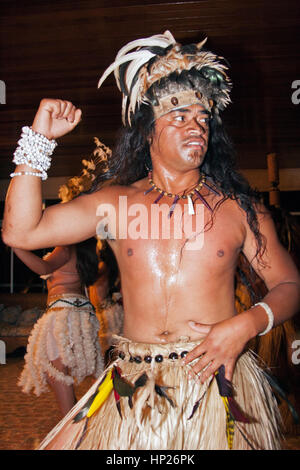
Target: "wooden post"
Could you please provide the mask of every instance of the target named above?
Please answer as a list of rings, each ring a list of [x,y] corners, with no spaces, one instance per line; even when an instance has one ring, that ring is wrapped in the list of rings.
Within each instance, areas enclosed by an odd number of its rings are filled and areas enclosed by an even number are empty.
[[[280,192],[278,188],[279,182],[279,172],[278,168],[277,157],[275,153],[271,153],[267,155],[268,175],[268,179],[270,184],[269,197],[269,204],[274,206],[276,207],[280,207]]]

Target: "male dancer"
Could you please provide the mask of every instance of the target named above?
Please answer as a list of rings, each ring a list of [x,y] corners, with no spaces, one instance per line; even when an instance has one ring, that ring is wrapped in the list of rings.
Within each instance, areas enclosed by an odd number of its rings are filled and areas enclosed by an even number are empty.
[[[154,449],[279,448],[280,443],[274,399],[263,375],[249,352],[245,352],[247,341],[259,334],[263,334],[294,315],[299,307],[299,275],[291,259],[278,241],[271,218],[241,176],[235,171],[230,143],[224,131],[219,113],[229,102],[230,82],[221,59],[203,48],[204,44],[181,46],[167,33],[135,41],[122,48],[115,61],[102,77],[102,81],[113,70],[123,95],[124,133],[99,182],[99,190],[81,196],[69,203],[50,207],[42,212],[41,181],[49,164],[52,141],[71,131],[80,121],[81,111],[68,101],[43,99],[30,130],[24,137],[21,150],[16,152],[15,161],[18,165],[7,196],[2,238],[9,245],[30,250],[43,247],[76,243],[97,234],[107,238],[119,264],[124,305],[124,337],[116,344],[120,354],[100,385],[100,380],[47,438],[41,448]],[[261,303],[238,316],[234,307],[234,276],[238,254],[242,251],[270,290]],[[47,138],[45,156],[40,157],[41,142],[39,134]],[[163,220],[157,217],[157,211],[166,209]],[[100,185],[105,180],[111,180],[111,185]]]

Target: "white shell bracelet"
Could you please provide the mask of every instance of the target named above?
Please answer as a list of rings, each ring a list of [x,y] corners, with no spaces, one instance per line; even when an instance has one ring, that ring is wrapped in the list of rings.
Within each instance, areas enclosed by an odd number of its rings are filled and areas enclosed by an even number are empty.
[[[266,334],[273,328],[274,324],[274,315],[269,305],[263,302],[258,302],[260,303],[256,303],[253,307],[260,306],[264,309],[268,317],[268,324],[266,328],[263,332],[259,333],[258,336],[261,336]]]
[[[30,127],[26,126],[22,128],[21,138],[18,142],[18,146],[14,153],[13,162],[17,165],[25,164],[34,169],[39,171],[42,179],[47,180],[47,171],[50,167],[51,163],[51,156],[57,144],[55,140],[50,140],[46,137],[34,131]]]
[[[34,172],[28,171],[20,171],[18,172],[14,172],[10,174],[11,179],[12,178],[16,176],[26,175],[35,176],[43,178],[43,173]]]

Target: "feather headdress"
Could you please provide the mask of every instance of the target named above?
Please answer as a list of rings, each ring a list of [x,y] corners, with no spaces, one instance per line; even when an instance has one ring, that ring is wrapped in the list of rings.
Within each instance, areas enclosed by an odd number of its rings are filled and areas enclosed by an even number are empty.
[[[156,118],[172,109],[191,104],[199,103],[210,109],[214,107],[221,110],[225,108],[230,101],[229,93],[231,88],[231,83],[226,73],[228,67],[222,62],[223,58],[217,56],[211,52],[203,50],[206,39],[198,44],[183,46],[176,42],[171,32],[167,31],[163,34],[133,41],[124,46],[118,53],[115,60],[105,71],[99,80],[98,87],[100,87],[109,74],[113,72],[119,89],[123,93],[122,112],[122,118],[124,125],[131,124],[131,116],[143,102],[153,106]],[[153,100],[147,92],[153,85],[168,77],[174,72],[178,74],[193,69],[198,71],[203,84],[186,94],[177,96],[174,92],[169,92],[170,100],[166,103],[164,95],[164,107],[160,102],[160,98]],[[178,87],[177,92],[184,91]]]

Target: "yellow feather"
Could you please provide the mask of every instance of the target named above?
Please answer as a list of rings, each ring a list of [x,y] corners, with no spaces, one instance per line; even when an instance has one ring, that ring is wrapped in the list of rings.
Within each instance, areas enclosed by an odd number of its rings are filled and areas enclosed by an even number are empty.
[[[109,370],[105,379],[98,389],[98,393],[95,398],[87,414],[88,418],[92,416],[94,412],[98,410],[106,400],[111,392],[113,388],[112,374],[112,370]]]
[[[226,411],[226,430],[228,446],[231,451],[233,446],[234,428],[234,420],[233,420],[229,411],[228,401],[226,397],[221,397],[224,403],[224,404]]]

